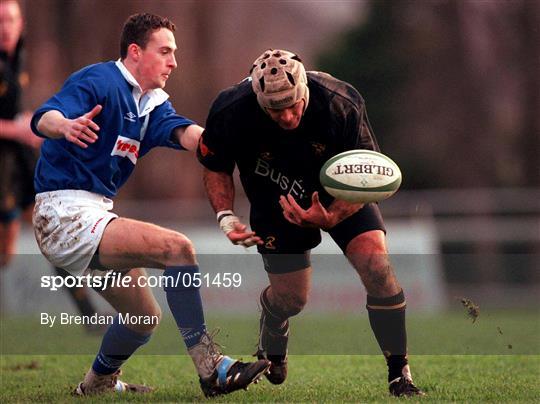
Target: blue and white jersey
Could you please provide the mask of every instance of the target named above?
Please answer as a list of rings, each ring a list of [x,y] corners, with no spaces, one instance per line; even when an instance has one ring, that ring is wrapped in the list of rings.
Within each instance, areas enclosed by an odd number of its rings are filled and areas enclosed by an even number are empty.
[[[36,168],[34,185],[37,193],[69,189],[84,190],[110,197],[115,196],[132,172],[138,159],[155,147],[164,146],[180,150],[182,148],[172,134],[173,129],[194,124],[191,120],[178,115],[168,100],[168,95],[162,89],[154,89],[143,94],[138,83],[120,61],[113,61],[88,66],[70,76],[60,91],[41,106],[35,113],[32,120],[32,130],[38,135],[46,138],[41,148],[41,155]],[[66,118],[74,119],[90,111],[99,103],[104,108],[93,120],[101,129],[97,132],[99,139],[84,149],[64,139],[50,139],[38,132],[36,124],[44,113],[51,110],[59,110]]]

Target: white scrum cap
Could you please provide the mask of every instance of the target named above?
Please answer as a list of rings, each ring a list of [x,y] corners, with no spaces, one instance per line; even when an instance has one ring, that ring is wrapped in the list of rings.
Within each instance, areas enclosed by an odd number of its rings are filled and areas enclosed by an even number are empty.
[[[307,77],[305,69],[299,57],[294,53],[284,50],[276,50],[268,49],[254,61],[253,65],[250,72],[252,80],[252,86],[257,98],[259,104],[266,112],[266,108],[277,109],[282,109],[290,107],[302,99],[305,101],[304,112],[307,107],[309,100],[309,90],[307,84]]]

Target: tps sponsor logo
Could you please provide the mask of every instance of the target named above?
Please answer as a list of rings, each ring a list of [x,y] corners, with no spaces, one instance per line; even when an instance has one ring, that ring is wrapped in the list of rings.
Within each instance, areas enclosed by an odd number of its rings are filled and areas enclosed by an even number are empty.
[[[117,155],[117,156],[126,157],[134,164],[137,162],[140,145],[139,141],[125,137],[119,135],[111,153],[111,157]]]

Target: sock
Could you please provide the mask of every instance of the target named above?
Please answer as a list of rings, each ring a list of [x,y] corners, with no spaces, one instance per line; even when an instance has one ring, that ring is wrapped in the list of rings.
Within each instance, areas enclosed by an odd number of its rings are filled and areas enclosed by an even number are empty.
[[[88,297],[87,292],[84,288],[70,287],[65,286],[68,291],[80,314],[84,316],[91,316],[96,312],[95,308]],[[56,274],[64,278],[70,274],[63,269],[58,267],[54,267]]]
[[[366,307],[368,311],[370,324],[380,347],[386,359],[389,373],[388,380],[390,381],[402,376],[402,367],[408,364],[407,355],[407,340],[405,322],[405,314],[406,304],[403,289],[397,295],[384,298],[377,298],[368,295]]]
[[[260,302],[263,310],[266,315],[265,318],[265,323],[269,328],[277,330],[281,330],[285,328],[288,317],[287,315],[277,308],[273,307],[267,296],[267,293],[270,286],[269,286],[263,290],[260,296]]]
[[[266,326],[274,333],[278,335],[285,335],[288,328],[288,315],[279,309],[272,305],[268,298],[267,293],[270,286],[269,286],[263,290],[260,296],[260,301],[264,315],[264,321]],[[286,357],[286,355],[279,355],[275,352],[281,352],[281,346],[274,346],[267,347],[269,351],[266,358],[275,363],[281,363]],[[286,339],[284,343],[286,344]]]
[[[164,276],[172,277],[172,282],[168,281],[164,289],[166,293],[168,304],[186,345],[188,349],[199,343],[201,338],[206,332],[206,328],[201,298],[199,288],[194,286],[194,275],[200,272],[197,265],[188,266],[168,267],[164,272]],[[187,272],[191,276],[184,276]]]
[[[141,334],[130,329],[119,323],[119,318],[117,315],[103,337],[100,350],[94,361],[92,367],[95,372],[102,375],[111,374],[118,370],[125,361],[141,346],[147,343],[151,337],[151,333],[147,334]]]

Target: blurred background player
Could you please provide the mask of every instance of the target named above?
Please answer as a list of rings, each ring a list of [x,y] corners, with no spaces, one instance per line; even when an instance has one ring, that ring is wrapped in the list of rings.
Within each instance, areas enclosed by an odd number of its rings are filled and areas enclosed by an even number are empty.
[[[135,323],[123,324],[119,315],[104,335],[101,347],[92,366],[74,392],[79,395],[99,394],[110,391],[147,392],[153,390],[146,386],[124,383],[118,379],[121,365],[141,346],[148,342],[162,312],[148,286],[142,287],[139,280],[147,275],[143,267],[162,268],[173,280],[192,278],[199,272],[192,242],[185,235],[148,223],[120,217],[111,212],[113,205],[112,199],[134,170],[137,160],[156,146],[195,151],[202,129],[192,121],[177,114],[163,89],[172,71],[176,68],[174,24],[166,18],[150,14],[134,14],[125,22],[121,35],[119,60],[91,65],[71,75],[61,90],[35,112],[32,122],[33,132],[45,138],[35,174],[36,198],[33,220],[38,245],[49,261],[75,275],[83,274],[101,275],[110,269],[131,277],[129,287],[112,286],[99,293],[120,313],[146,319]],[[165,286],[168,304],[199,375],[203,393],[209,397],[247,387],[269,368],[269,361],[263,360],[246,364],[221,354],[207,332],[199,289],[195,284],[176,281]]]
[[[32,205],[34,200],[33,175],[39,147],[43,140],[33,135],[30,126],[31,112],[21,113],[21,104],[22,88],[27,86],[29,81],[28,75],[24,69],[23,30],[23,20],[19,4],[16,0],[0,1],[0,192],[0,229],[1,234],[0,251],[0,267],[6,266],[16,252],[16,242],[20,228],[20,217],[23,211]]]
[[[383,220],[376,204],[352,204],[334,199],[324,191],[319,182],[319,171],[325,161],[336,154],[350,149],[379,149],[368,120],[363,99],[352,86],[322,72],[306,72],[298,56],[285,50],[266,50],[252,65],[251,78],[221,92],[211,108],[198,151],[199,159],[205,167],[204,180],[206,191],[221,228],[233,243],[248,247],[257,244],[271,283],[260,296],[261,311],[258,357],[271,359],[272,364],[267,378],[274,384],[283,383],[287,375],[287,346],[289,334],[289,318],[302,310],[308,298],[311,282],[310,250],[321,242],[320,229],[327,231],[339,246],[359,275],[368,293],[367,306],[371,326],[388,365],[389,392],[395,396],[410,396],[423,394],[413,383],[408,363],[405,323],[405,297],[392,269],[387,253]],[[232,175],[237,165],[241,181],[251,205],[250,216],[251,232],[233,212],[234,186]]]
[[[16,0],[3,0],[0,4],[0,269],[6,268],[16,251],[16,245],[20,230],[22,216],[27,216],[34,201],[34,170],[42,139],[34,135],[30,129],[31,111],[21,112],[22,89],[29,85],[29,77],[24,68],[25,57],[23,32],[24,24],[20,3]],[[81,315],[89,316],[95,313],[95,309],[90,299],[86,288],[73,288],[67,288],[72,299]],[[103,332],[104,328],[100,325],[86,324],[85,329],[90,332]],[[60,268],[55,268],[56,274],[65,277],[68,273]]]

